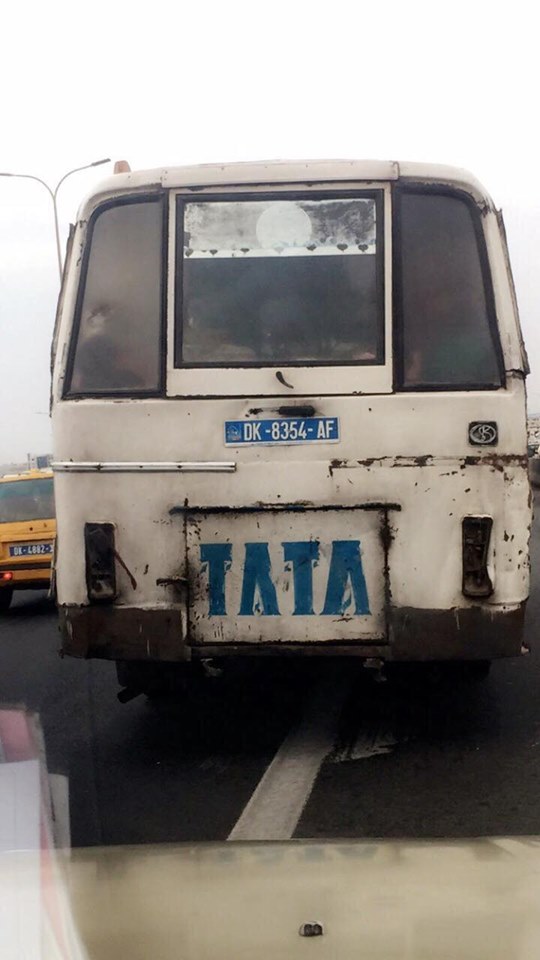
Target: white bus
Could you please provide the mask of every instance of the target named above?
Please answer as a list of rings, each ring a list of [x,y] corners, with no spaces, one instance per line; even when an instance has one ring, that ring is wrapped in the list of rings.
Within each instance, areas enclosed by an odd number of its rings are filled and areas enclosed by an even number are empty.
[[[57,526],[56,586],[65,655],[114,659],[128,695],[147,688],[173,665],[251,655],[344,655],[369,661],[471,661],[482,671],[493,658],[523,654],[523,621],[529,586],[528,548],[531,506],[527,466],[525,377],[528,373],[501,216],[482,186],[466,171],[440,166],[368,160],[214,165],[118,173],[102,183],[83,204],[70,242],[53,348],[53,431]]]

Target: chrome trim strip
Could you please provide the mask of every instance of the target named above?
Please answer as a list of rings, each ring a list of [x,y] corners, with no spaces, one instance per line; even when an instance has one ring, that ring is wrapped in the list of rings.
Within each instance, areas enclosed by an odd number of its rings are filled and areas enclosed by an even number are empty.
[[[114,462],[110,461],[98,462],[56,461],[51,464],[52,470],[56,473],[147,473],[216,472],[231,473],[236,471],[236,462],[230,461],[211,461],[191,462],[187,461],[173,462]]]

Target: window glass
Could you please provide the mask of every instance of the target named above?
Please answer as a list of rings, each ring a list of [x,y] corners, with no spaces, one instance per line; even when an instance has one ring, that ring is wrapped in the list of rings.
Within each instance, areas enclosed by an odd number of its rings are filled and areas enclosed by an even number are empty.
[[[325,364],[351,362],[359,364],[383,362],[383,336],[382,243],[378,233],[376,200],[371,196],[348,199],[179,202],[179,219],[183,227],[183,243],[178,244],[177,327],[177,363],[235,365],[316,362]]]
[[[489,322],[485,287],[476,233],[469,205],[460,198],[433,194],[404,193],[401,198],[401,232],[400,242],[402,293],[403,351],[403,381],[406,386],[501,386],[501,376],[494,339]]]
[[[0,523],[4,523],[54,518],[55,514],[53,483],[53,478],[6,482],[0,483]]]
[[[97,393],[155,391],[159,388],[161,363],[162,206],[160,202],[146,201],[119,205],[105,209],[97,216],[92,233],[76,348],[70,389],[70,393]]]

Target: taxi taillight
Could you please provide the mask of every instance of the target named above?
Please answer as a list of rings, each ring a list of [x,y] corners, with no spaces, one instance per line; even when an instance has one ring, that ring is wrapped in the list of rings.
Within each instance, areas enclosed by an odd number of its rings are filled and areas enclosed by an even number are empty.
[[[0,580],[5,581],[9,581],[13,580],[13,573],[10,571],[5,571],[1,573],[0,574]]]

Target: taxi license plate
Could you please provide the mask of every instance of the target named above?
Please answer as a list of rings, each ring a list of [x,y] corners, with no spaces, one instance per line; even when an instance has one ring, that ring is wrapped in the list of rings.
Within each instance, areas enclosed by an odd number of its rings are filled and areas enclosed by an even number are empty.
[[[308,419],[286,418],[224,421],[225,446],[252,445],[263,445],[317,443],[332,443],[339,442],[339,419],[335,417],[316,417]]]
[[[9,556],[14,558],[35,556],[52,555],[52,543],[33,543],[13,545],[9,547]]]

